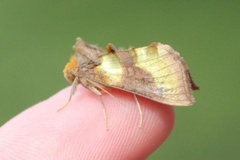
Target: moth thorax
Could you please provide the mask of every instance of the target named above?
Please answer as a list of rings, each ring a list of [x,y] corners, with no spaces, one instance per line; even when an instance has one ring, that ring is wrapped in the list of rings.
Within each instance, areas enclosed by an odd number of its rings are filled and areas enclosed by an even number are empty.
[[[74,80],[77,74],[77,61],[75,57],[73,55],[70,59],[70,60],[66,65],[63,71],[64,75],[64,76],[69,83],[73,83]]]

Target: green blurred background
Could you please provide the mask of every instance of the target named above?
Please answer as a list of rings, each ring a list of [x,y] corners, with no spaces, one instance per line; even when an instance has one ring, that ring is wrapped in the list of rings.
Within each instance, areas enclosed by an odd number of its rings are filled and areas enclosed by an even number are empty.
[[[227,160],[239,158],[240,145],[240,116],[239,96],[240,70],[240,5],[239,1],[223,1],[219,0],[205,1],[177,1],[137,0],[131,1],[127,0],[117,1],[67,0],[69,1],[29,0],[22,1],[14,0],[0,0],[0,98],[1,102],[0,113],[0,125],[4,124],[9,119],[30,106],[50,96],[65,87],[69,85],[62,76],[62,69],[73,52],[72,48],[76,37],[81,37],[88,42],[103,47],[110,42],[119,47],[127,48],[131,46],[145,46],[155,41],[169,44],[181,54],[187,62],[195,82],[201,87],[200,91],[194,93],[197,102],[193,107],[185,108],[176,108],[176,124],[172,133],[165,143],[148,158],[152,160],[156,159],[201,160]]]

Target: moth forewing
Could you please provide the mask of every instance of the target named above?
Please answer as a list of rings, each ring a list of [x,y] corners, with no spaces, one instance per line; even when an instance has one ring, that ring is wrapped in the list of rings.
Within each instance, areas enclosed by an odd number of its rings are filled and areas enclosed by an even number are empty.
[[[102,63],[93,69],[96,76],[94,80],[98,83],[111,87],[118,88],[153,100],[158,102],[167,104],[171,105],[184,106],[188,106],[194,103],[194,99],[192,95],[192,91],[190,79],[187,66],[186,64],[180,56],[178,52],[174,51],[170,46],[159,43],[154,43],[150,45],[151,46],[122,51],[117,51],[113,54],[102,55]],[[119,59],[118,61],[115,59]]]

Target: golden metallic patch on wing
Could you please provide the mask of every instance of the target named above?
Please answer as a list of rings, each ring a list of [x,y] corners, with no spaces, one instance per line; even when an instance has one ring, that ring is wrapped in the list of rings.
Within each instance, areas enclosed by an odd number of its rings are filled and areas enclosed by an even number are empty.
[[[174,51],[170,46],[157,43],[155,43],[147,47],[144,47],[135,49],[135,61],[136,65],[151,74],[153,79],[153,83],[158,87],[154,89],[150,88],[145,88],[145,91],[151,93],[155,94],[157,96],[152,96],[152,99],[156,100],[160,102],[169,104],[178,105],[190,105],[195,101],[191,94],[191,90],[189,78],[187,72],[187,67],[180,56],[178,52]]]
[[[110,54],[112,53],[108,54],[107,54],[101,57],[101,64],[94,68],[94,72],[96,73],[96,80],[100,82],[104,83],[110,86],[112,85],[117,86],[121,86],[123,70],[123,66],[122,68],[120,61],[119,63],[118,57],[114,54]]]

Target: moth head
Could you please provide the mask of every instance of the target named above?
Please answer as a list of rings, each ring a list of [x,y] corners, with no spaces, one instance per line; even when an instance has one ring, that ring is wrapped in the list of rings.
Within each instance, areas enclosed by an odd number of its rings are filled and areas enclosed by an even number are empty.
[[[64,75],[64,76],[69,83],[73,83],[74,80],[77,74],[77,67],[78,69],[77,65],[77,61],[75,57],[76,56],[72,56],[70,59],[70,60],[66,65],[63,71]]]

